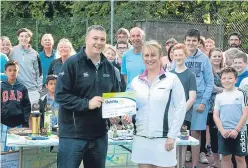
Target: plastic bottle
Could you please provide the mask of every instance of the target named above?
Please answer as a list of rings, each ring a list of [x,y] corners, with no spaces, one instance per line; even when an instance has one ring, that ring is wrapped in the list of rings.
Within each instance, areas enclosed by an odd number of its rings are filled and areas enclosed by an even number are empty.
[[[52,134],[52,116],[53,114],[49,104],[47,104],[46,107],[46,111],[44,115],[44,127],[46,130],[48,136]]]

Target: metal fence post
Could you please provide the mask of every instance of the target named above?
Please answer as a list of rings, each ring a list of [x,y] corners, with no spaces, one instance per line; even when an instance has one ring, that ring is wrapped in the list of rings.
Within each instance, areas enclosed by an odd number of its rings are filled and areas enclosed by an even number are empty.
[[[113,45],[113,31],[114,17],[114,0],[111,0],[111,19],[110,32],[111,41],[111,45]]]
[[[88,19],[85,20],[86,24],[86,33],[89,26]]]
[[[224,33],[223,20],[220,16],[220,21],[219,34],[218,32],[219,36],[219,40],[218,38],[219,43],[219,47],[223,50],[224,50],[223,43],[224,39],[223,41],[224,35],[223,37]]]
[[[39,21],[37,19],[36,21],[36,51],[38,51],[39,38],[38,33],[38,25]]]

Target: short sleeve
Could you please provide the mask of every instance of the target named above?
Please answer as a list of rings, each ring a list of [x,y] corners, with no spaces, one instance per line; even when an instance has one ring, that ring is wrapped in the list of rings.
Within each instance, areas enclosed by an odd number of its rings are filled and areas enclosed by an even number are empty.
[[[242,107],[247,107],[248,105],[247,96],[246,92],[242,90],[242,100],[241,98],[242,102]]]
[[[244,78],[241,82],[239,86],[239,88],[245,91],[247,96],[248,94],[248,77]]]
[[[242,80],[239,86],[239,88],[245,90],[244,87],[245,83],[244,80]]]
[[[127,74],[126,61],[126,54],[124,54],[122,58],[122,63],[121,70],[121,74],[126,75]]]
[[[218,110],[219,112],[220,108],[219,95],[217,95],[215,101],[214,110]]]
[[[191,72],[190,82],[190,86],[189,91],[196,91],[197,89],[196,82],[196,78],[194,74],[192,73]]]

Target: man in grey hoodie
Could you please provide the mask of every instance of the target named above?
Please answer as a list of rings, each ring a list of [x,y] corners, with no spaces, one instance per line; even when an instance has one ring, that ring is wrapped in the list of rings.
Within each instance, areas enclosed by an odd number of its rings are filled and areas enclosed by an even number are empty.
[[[212,67],[209,59],[207,55],[206,55],[200,50],[197,47],[200,40],[200,32],[195,29],[191,29],[186,32],[184,42],[186,46],[189,51],[189,55],[186,60],[185,64],[189,70],[190,69],[196,75],[197,91],[197,97],[195,102],[193,106],[193,109],[191,123],[191,132],[193,137],[199,140],[201,139],[201,132],[202,130],[206,130],[207,119],[208,113],[208,103],[212,93],[214,85],[214,79],[212,71]],[[200,152],[200,146],[195,146],[197,147],[192,147],[192,165],[194,168],[196,167],[199,160]]]
[[[33,34],[32,33],[29,29],[25,28],[22,28],[17,31],[17,35],[19,43],[17,46],[14,46],[10,55],[10,59],[13,60],[17,61],[19,66],[19,74],[17,78],[17,80],[23,84],[27,87],[31,105],[34,103],[38,103],[40,96],[40,92],[42,88],[42,74],[41,65],[39,57],[38,52],[33,49],[30,44],[31,39]]]

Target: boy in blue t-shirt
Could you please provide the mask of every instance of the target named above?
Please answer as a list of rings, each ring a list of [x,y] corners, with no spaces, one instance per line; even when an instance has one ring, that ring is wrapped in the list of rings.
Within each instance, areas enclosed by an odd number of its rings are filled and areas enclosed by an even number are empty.
[[[219,149],[219,153],[223,155],[221,163],[221,167],[228,168],[232,168],[232,160],[231,162],[232,155],[235,155],[236,162],[238,168],[245,168],[246,166],[245,156],[248,154],[247,135],[247,129],[245,125],[248,115],[248,105],[247,96],[245,91],[235,87],[235,82],[236,84],[238,74],[236,70],[231,67],[227,67],[222,70],[220,74],[221,78],[221,82],[224,89],[222,93],[217,95],[216,97],[214,111],[214,120],[219,131],[218,139]]]
[[[58,124],[58,114],[59,104],[56,103],[54,97],[56,84],[57,76],[55,75],[48,75],[46,80],[45,85],[48,91],[48,93],[42,97],[41,98],[39,101],[40,107],[40,112],[43,114],[41,120],[41,127],[45,126],[44,125],[44,116],[47,109],[48,108],[53,112],[52,119],[52,127],[53,127]]]
[[[248,72],[246,68],[247,68],[247,55],[243,52],[238,52],[234,57],[233,67],[234,67],[238,74],[237,81],[235,85],[236,87],[240,87],[239,86],[241,82],[244,78],[248,77]]]
[[[184,121],[182,128],[182,130],[190,130],[192,114],[193,109],[193,105],[196,99],[196,90],[197,88],[196,83],[196,79],[195,74],[188,69],[185,64],[185,60],[187,59],[187,54],[188,52],[186,46],[183,44],[178,43],[178,44],[175,45],[172,50],[173,54],[173,60],[176,64],[176,68],[173,70],[171,72],[177,75],[181,82],[184,88],[186,101],[186,113]],[[185,168],[185,161],[186,151],[187,147],[184,147],[182,153],[183,151],[183,156],[182,160],[183,168]]]

